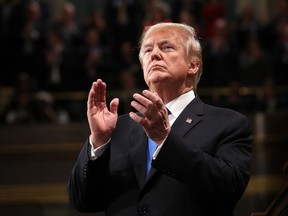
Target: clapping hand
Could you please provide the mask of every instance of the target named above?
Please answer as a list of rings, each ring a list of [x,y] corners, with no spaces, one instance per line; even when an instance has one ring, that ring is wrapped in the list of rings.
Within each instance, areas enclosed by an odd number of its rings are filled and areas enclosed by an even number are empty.
[[[106,102],[106,83],[99,79],[93,83],[88,96],[87,109],[87,116],[91,133],[91,138],[94,149],[108,142],[111,136],[112,131],[115,129],[117,121],[118,116],[117,112],[119,103],[119,98],[114,98],[110,103],[110,109],[108,109]]]
[[[168,112],[162,100],[157,93],[154,93],[147,90],[143,90],[143,95],[136,93],[133,95],[134,101],[131,102],[131,106],[133,107],[141,113],[143,117],[140,116],[133,112],[130,112],[130,117],[136,122],[142,125],[148,137],[149,137],[155,142],[159,145],[164,141],[170,132],[171,129],[168,117]]]

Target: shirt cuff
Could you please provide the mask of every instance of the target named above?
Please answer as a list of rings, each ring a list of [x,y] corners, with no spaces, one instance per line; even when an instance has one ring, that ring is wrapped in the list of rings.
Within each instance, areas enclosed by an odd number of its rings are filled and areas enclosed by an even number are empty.
[[[110,143],[110,138],[108,142],[96,148],[94,148],[92,140],[91,141],[91,136],[89,136],[89,144],[91,145],[90,158],[92,160],[96,160],[98,158],[104,153],[108,146],[109,141]]]

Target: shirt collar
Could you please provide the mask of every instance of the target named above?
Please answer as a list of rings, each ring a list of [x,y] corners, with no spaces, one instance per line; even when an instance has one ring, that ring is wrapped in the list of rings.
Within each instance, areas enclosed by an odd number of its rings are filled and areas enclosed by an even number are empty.
[[[193,90],[191,90],[187,92],[174,99],[165,105],[169,110],[174,117],[177,118],[180,114],[191,101],[195,98],[195,94]]]

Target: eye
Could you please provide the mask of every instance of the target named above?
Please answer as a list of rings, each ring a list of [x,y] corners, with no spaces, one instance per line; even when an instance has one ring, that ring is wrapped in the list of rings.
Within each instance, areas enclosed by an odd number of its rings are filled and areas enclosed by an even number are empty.
[[[152,49],[153,48],[148,47],[144,49],[143,52],[144,54],[148,54],[151,53]]]
[[[165,52],[165,49],[167,51],[172,50],[175,48],[170,44],[164,44],[162,47],[162,48]]]

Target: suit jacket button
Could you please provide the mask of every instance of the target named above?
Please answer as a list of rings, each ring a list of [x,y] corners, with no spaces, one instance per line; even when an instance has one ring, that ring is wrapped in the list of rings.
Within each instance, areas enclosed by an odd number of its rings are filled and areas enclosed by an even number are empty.
[[[141,216],[146,214],[150,211],[149,210],[148,206],[144,205],[140,206],[138,208],[138,215]]]

